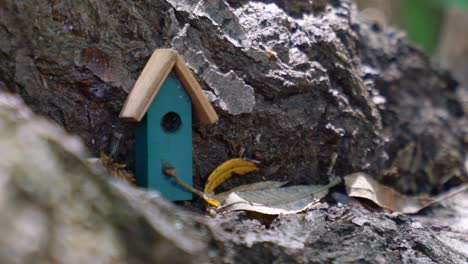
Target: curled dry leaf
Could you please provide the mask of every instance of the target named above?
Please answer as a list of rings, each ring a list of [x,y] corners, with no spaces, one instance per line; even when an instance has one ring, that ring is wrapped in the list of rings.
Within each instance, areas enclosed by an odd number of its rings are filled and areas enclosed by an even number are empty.
[[[206,184],[204,190],[204,194],[212,194],[216,188],[224,182],[235,174],[238,175],[244,175],[251,172],[258,170],[257,163],[253,161],[240,158],[234,158],[236,159],[231,159],[223,163],[214,170],[209,176]]]
[[[468,185],[463,185],[437,196],[430,196],[426,195],[412,196],[404,195],[389,187],[379,183],[370,176],[364,173],[354,173],[344,177],[346,189],[349,196],[354,197],[358,197],[368,199],[372,201],[381,207],[402,213],[410,214],[419,212],[422,209],[428,206],[446,199],[456,194],[468,189]]]
[[[251,211],[269,215],[288,214],[298,213],[307,209],[328,194],[329,189],[341,182],[341,178],[336,178],[326,185],[302,185],[285,187],[281,188],[275,187],[265,189],[249,191],[242,191],[232,192],[228,194],[223,203],[221,208],[219,208],[218,212],[225,212],[241,210]]]

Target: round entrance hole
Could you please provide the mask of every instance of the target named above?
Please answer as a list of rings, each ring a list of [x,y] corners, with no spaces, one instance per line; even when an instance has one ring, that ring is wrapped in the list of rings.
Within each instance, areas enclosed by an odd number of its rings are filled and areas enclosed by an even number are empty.
[[[182,124],[181,118],[180,117],[177,113],[173,112],[168,112],[170,113],[167,113],[163,116],[161,121],[161,125],[164,131],[168,133],[172,133],[178,131],[180,128]]]

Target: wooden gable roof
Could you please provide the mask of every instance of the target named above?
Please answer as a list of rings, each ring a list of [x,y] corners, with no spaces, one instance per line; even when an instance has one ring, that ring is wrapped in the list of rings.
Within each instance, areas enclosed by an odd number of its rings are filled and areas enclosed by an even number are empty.
[[[138,122],[141,121],[160,89],[170,72],[174,70],[177,76],[181,82],[191,99],[195,114],[198,121],[204,124],[210,124],[214,123],[218,120],[218,116],[213,107],[204,93],[201,87],[181,56],[175,51],[171,49],[157,49],[152,55],[141,73],[128,97],[120,114],[120,118]]]

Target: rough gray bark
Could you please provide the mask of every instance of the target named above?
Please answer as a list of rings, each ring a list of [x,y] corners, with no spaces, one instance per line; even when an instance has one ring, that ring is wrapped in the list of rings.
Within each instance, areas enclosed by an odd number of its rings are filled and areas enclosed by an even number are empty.
[[[0,151],[2,158],[0,162],[0,231],[0,263],[186,263],[184,259],[196,261],[194,254],[202,246],[197,237],[191,237],[188,232],[182,237],[178,236],[175,229],[165,228],[165,233],[160,230],[168,225],[161,213],[158,226],[150,222],[141,211],[129,204],[106,180],[91,169],[84,158],[86,153],[84,146],[77,137],[69,135],[59,127],[35,116],[24,105],[19,98],[0,93]]]
[[[241,263],[466,263],[468,256],[466,249],[466,237],[440,237],[431,229],[405,216],[394,213],[374,212],[365,209],[354,201],[335,193],[335,199],[345,204],[322,203],[307,212],[295,215],[279,216],[276,220],[248,216],[244,213],[230,213],[213,217],[187,212],[166,201],[157,194],[142,190],[97,174],[86,161],[84,147],[77,138],[67,135],[61,128],[35,116],[18,99],[0,92],[0,197],[0,263]]]
[[[245,146],[245,156],[262,160],[270,169],[270,178],[300,183],[324,182],[332,153],[339,154],[334,172],[341,175],[357,171],[365,171],[405,192],[438,191],[438,187],[453,178],[466,180],[465,159],[467,125],[459,120],[467,119],[460,101],[456,96],[457,86],[450,76],[434,68],[428,57],[411,45],[399,32],[391,31],[380,32],[378,27],[359,22],[353,5],[348,1],[317,1],[311,6],[308,1],[281,1],[165,0],[136,2],[120,0],[88,1],[17,1],[3,0],[0,11],[0,82],[4,88],[19,93],[34,111],[49,116],[68,130],[78,134],[94,152],[107,151],[114,133],[122,133],[126,141],[118,157],[131,165],[133,161],[133,125],[118,121],[118,115],[127,94],[151,53],[155,48],[172,47],[179,51],[193,69],[221,116],[220,122],[212,127],[194,126],[195,185],[201,187],[207,174],[220,162],[236,155]]]

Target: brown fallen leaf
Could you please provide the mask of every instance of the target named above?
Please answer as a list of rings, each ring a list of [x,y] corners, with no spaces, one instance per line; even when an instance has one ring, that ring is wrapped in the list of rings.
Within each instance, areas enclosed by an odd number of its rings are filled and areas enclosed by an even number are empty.
[[[347,194],[351,197],[356,197],[368,199],[372,201],[383,208],[407,214],[411,214],[419,212],[422,209],[446,199],[456,194],[468,189],[468,185],[464,185],[452,189],[446,192],[436,196],[423,195],[413,196],[404,195],[389,187],[381,184],[365,173],[354,173],[344,177]]]
[[[90,163],[99,163],[105,167],[109,175],[122,180],[126,181],[130,184],[135,185],[136,179],[134,175],[131,171],[127,170],[126,169],[127,165],[115,163],[111,157],[101,152],[100,157],[101,158],[93,159],[89,159]]]

